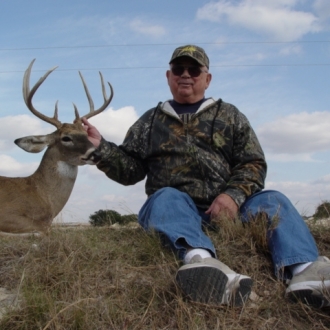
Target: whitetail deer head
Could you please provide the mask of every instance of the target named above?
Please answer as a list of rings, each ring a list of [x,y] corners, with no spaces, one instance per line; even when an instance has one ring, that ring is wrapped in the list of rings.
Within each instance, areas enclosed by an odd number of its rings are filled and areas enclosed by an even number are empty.
[[[78,170],[77,165],[95,164],[96,149],[88,139],[87,132],[83,129],[81,117],[90,118],[104,111],[111,102],[113,95],[113,88],[109,82],[111,96],[107,98],[103,77],[100,73],[104,104],[95,111],[93,102],[82,74],[79,72],[88,99],[90,110],[86,115],[80,117],[76,105],[74,104],[75,119],[73,124],[61,123],[58,119],[58,105],[56,101],[54,116],[48,117],[36,110],[32,103],[33,96],[43,82],[57,67],[52,68],[41,77],[31,90],[29,84],[34,59],[26,70],[23,81],[23,96],[28,109],[37,117],[53,125],[57,128],[53,133],[45,135],[28,136],[15,140],[16,144],[26,151],[35,153],[47,148],[38,168],[31,176],[11,178],[0,176],[0,231],[10,233],[47,232],[53,220],[63,208],[68,200],[74,185]]]

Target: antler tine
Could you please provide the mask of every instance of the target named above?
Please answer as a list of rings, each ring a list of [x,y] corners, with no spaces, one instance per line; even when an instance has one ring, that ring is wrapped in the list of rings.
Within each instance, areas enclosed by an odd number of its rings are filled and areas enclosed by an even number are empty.
[[[75,117],[76,117],[74,121],[75,122],[81,121],[80,120],[80,116],[76,105],[73,103],[75,113]]]
[[[31,91],[30,88],[30,78],[32,67],[35,61],[35,59],[32,60],[32,61],[25,72],[23,80],[23,96],[25,103],[28,108],[34,115],[40,119],[53,125],[58,128],[63,124],[58,120],[57,107],[57,101],[55,106],[54,117],[49,117],[44,115],[34,108],[32,101],[33,96],[40,86],[46,79],[57,67],[57,66],[47,71],[38,81],[33,87]]]
[[[104,101],[103,105],[98,109],[96,111],[94,108],[94,104],[84,79],[83,76],[79,70],[79,74],[81,78],[86,94],[90,106],[90,110],[89,113],[81,117],[86,117],[84,118],[88,119],[100,113],[106,109],[109,104],[110,104],[114,94],[112,85],[108,82],[107,82],[110,88],[111,95],[108,99],[107,96],[103,77],[101,72],[99,72],[101,80],[102,90]]]

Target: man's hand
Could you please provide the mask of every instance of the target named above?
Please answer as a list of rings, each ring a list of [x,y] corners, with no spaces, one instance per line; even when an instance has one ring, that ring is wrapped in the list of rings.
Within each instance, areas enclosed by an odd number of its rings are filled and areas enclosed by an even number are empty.
[[[211,218],[212,219],[222,215],[231,219],[234,220],[238,212],[238,207],[234,200],[228,195],[223,193],[217,196],[209,208],[205,213],[210,214]]]
[[[89,141],[93,143],[93,144],[96,148],[99,146],[101,139],[101,135],[95,126],[91,125],[86,118],[83,117],[82,119],[83,125],[84,130],[87,132]]]

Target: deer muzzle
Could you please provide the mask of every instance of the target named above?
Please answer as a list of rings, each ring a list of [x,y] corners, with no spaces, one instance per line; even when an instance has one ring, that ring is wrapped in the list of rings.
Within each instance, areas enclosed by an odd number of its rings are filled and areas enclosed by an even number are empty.
[[[101,153],[97,150],[96,150],[89,154],[89,155],[86,160],[87,163],[91,163],[95,164],[99,162],[101,159]]]

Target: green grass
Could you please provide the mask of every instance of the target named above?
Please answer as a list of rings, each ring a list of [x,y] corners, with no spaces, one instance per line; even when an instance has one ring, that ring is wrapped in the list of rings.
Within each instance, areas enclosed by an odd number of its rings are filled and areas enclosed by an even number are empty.
[[[0,322],[0,330],[43,329],[69,330],[74,329],[90,330],[101,329],[183,329],[309,329],[330,329],[329,310],[316,310],[301,304],[292,304],[284,298],[285,284],[274,277],[270,259],[263,237],[264,228],[260,224],[244,227],[240,224],[222,223],[220,231],[208,232],[216,246],[219,259],[239,273],[247,274],[255,280],[253,290],[258,298],[254,301],[249,300],[243,308],[233,308],[225,306],[212,306],[186,301],[177,287],[174,278],[180,264],[172,252],[162,247],[157,235],[148,235],[140,229],[130,229],[116,230],[105,227],[92,227],[85,229],[54,229],[48,237],[22,238],[0,237],[0,286],[20,293],[18,307],[7,312]],[[318,226],[312,229],[321,253],[327,256],[330,244],[330,228]]]

